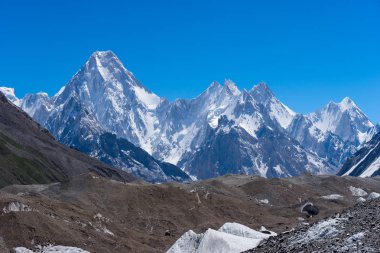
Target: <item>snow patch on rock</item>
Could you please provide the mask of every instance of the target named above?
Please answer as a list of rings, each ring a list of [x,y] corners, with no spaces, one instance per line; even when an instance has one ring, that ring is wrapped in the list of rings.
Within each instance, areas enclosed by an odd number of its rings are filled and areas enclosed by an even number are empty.
[[[359,197],[363,197],[368,195],[368,193],[367,192],[360,188],[355,188],[357,187],[350,186],[349,189],[351,192],[353,196]]]
[[[364,202],[367,200],[362,197],[359,197],[357,200],[357,202]]]
[[[367,200],[371,200],[375,199],[380,198],[380,194],[376,192],[372,192],[368,195]]]
[[[345,198],[341,195],[339,194],[329,194],[331,195],[326,195],[321,197],[321,198],[329,200],[337,200]]]
[[[299,238],[294,238],[294,244],[301,243],[306,243],[317,240],[325,238],[332,238],[342,232],[339,228],[340,223],[344,220],[346,219],[342,218],[332,218],[318,223],[309,228],[306,233]]]
[[[267,199],[262,199],[258,201],[260,202],[258,203],[265,204],[269,204],[269,200]]]
[[[18,212],[28,212],[33,211],[33,209],[29,207],[29,206],[19,202],[12,202],[3,208],[3,213]]]

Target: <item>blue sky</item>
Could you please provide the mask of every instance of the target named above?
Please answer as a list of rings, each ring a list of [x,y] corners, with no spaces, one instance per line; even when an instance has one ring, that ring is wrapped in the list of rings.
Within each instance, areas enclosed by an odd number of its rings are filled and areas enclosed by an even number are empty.
[[[83,1],[2,0],[0,10],[0,86],[15,86],[18,97],[30,92],[45,91],[52,95],[72,77],[94,50],[113,50],[129,70],[152,91],[169,99],[194,97],[204,90],[214,80],[221,82],[226,78],[234,80],[240,88],[248,89],[263,79],[281,100],[295,111],[305,113],[315,110],[331,100],[339,101],[346,96],[351,97],[373,121],[380,122],[380,1],[335,0],[263,1],[206,1],[191,0],[155,1]]]

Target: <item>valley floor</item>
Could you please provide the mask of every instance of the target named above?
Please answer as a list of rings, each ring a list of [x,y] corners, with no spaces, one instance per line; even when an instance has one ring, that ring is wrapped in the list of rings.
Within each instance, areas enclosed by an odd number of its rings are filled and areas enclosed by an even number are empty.
[[[314,176],[306,175],[294,178],[274,179],[266,179],[252,176],[228,175],[219,178],[185,184],[175,183],[158,184],[154,185],[141,182],[124,183],[105,179],[93,174],[85,174],[73,178],[70,182],[45,185],[18,185],[8,186],[0,190],[0,252],[8,252],[17,247],[24,247],[28,249],[34,249],[36,245],[61,245],[75,247],[91,252],[166,252],[185,231],[192,230],[196,233],[204,233],[208,228],[217,229],[227,222],[236,222],[257,230],[262,226],[272,231],[279,233],[296,227],[305,222],[312,224],[354,205],[359,201],[361,190],[368,193],[380,191],[380,178],[360,178],[329,176]],[[300,207],[307,202],[311,202],[321,210],[318,215],[308,218],[300,212]]]

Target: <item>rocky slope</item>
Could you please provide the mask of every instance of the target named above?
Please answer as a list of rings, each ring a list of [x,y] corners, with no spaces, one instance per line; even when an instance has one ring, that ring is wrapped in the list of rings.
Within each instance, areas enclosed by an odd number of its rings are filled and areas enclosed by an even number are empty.
[[[64,146],[56,141],[47,130],[35,122],[24,112],[9,102],[4,95],[0,91],[0,187],[11,184],[49,183],[68,180],[70,177],[89,172],[95,172],[100,175],[107,177],[125,181],[129,181],[133,178],[127,173],[108,166],[77,151]]]
[[[124,183],[105,179],[94,174],[84,174],[73,178],[67,182],[49,185],[9,186],[0,190],[0,246],[8,250],[18,247],[33,249],[36,245],[51,244],[75,247],[92,252],[165,252],[185,231],[192,230],[196,233],[203,233],[210,228],[216,230],[227,222],[236,222],[256,230],[263,226],[270,230],[280,233],[303,222],[300,217],[312,223],[341,211],[345,208],[354,205],[360,197],[356,196],[360,188],[367,192],[380,192],[380,185],[377,178],[360,178],[329,176],[309,176],[281,179],[267,179],[250,176],[226,176],[204,181],[194,182],[188,184],[170,183],[152,185],[144,183]],[[319,214],[308,219],[299,209],[307,202],[311,202],[320,208]],[[332,199],[331,195],[341,195]]]
[[[376,199],[358,203],[353,207],[343,211],[310,226],[309,224],[303,224],[293,231],[276,236],[263,241],[261,245],[254,249],[245,252],[277,252],[338,252],[378,252],[380,245],[379,238],[380,240],[380,202],[380,193]]]
[[[380,133],[378,133],[367,143],[351,157],[345,162],[338,174],[344,176],[351,176],[368,177],[380,175]]]

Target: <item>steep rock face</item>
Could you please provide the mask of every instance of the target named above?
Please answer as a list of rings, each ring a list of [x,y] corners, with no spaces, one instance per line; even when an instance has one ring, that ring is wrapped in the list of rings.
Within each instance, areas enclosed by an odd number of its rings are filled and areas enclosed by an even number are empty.
[[[141,179],[151,182],[182,181],[189,181],[190,177],[176,166],[158,161],[141,148],[137,147],[125,139],[121,138],[117,138],[115,134],[104,131],[96,119],[83,106],[78,97],[73,96],[59,112],[54,112],[46,123],[47,128],[56,130],[52,133],[59,138],[60,142],[86,153],[106,163],[122,169]]]
[[[53,108],[53,103],[52,105],[51,100],[48,95],[48,94],[40,92],[41,93],[31,94],[27,94],[23,99],[19,101],[19,106],[26,112],[30,115],[38,122],[43,125],[46,121]]]
[[[126,70],[116,55],[109,51],[105,52],[95,52],[78,72],[74,76],[69,82],[52,100],[54,108],[58,108],[73,96],[77,96],[83,106],[94,118],[105,131],[114,133],[121,137],[126,138],[134,143],[137,143],[146,150],[151,151],[150,143],[146,137],[152,135],[154,126],[158,122],[153,112],[160,103],[161,99],[146,88],[134,77],[132,73]]]
[[[177,181],[183,182],[184,181],[191,181],[190,177],[176,166],[169,163],[162,162],[155,159],[144,150],[134,145],[125,139],[117,138],[115,134],[108,133],[104,133],[96,137],[95,141],[87,141],[87,143],[82,143],[83,147],[79,146],[79,150],[91,147],[92,152],[96,152],[95,156],[100,160],[108,164],[112,164],[117,167],[122,168],[129,173],[146,181],[154,183],[158,182]]]
[[[255,86],[254,86],[250,92],[255,101],[259,103],[264,105],[267,109],[270,115],[273,120],[277,121],[280,126],[285,129],[289,126],[296,114],[296,113],[289,108],[278,100],[273,93],[265,83],[262,82]]]
[[[303,149],[298,142],[291,139],[283,128],[278,120],[281,116],[275,117],[273,112],[289,112],[276,98],[268,99],[269,103],[264,99],[257,101],[251,93],[244,90],[238,93],[232,86],[230,81],[221,88],[217,83],[213,83],[209,88],[192,102],[196,104],[207,105],[205,110],[201,110],[197,114],[204,113],[203,124],[191,143],[189,151],[185,152],[178,165],[196,177],[202,179],[223,175],[228,173],[241,174],[253,174],[265,177],[282,177],[298,175],[306,171],[317,173],[333,173],[329,165],[316,156]],[[272,94],[267,86],[260,85],[253,91],[263,94]],[[235,92],[222,92],[228,89]],[[269,104],[272,110],[266,109]],[[287,114],[290,118],[292,113]],[[219,120],[215,124],[215,119]]]
[[[183,160],[183,166],[190,174],[195,175],[200,179],[215,177],[226,174],[249,174],[258,175],[269,178],[294,176],[299,175],[307,171],[316,174],[322,174],[333,173],[329,165],[321,160],[316,156],[303,149],[297,142],[290,138],[283,131],[276,131],[268,127],[263,126],[255,132],[255,138],[251,135],[243,128],[237,125],[235,121],[230,121],[224,116],[219,121],[219,126],[215,129],[209,127],[207,136],[204,143],[197,149],[195,153],[189,153],[187,157]]]
[[[302,146],[311,151],[315,153],[320,157],[324,158],[333,166],[337,168],[356,150],[356,145],[349,142],[343,140],[338,136],[330,132],[324,132],[315,126],[311,120],[307,117],[303,115],[296,115],[288,129],[290,135],[302,144]]]
[[[177,164],[182,160],[184,155],[200,145],[204,140],[207,127],[217,127],[219,117],[225,114],[230,114],[240,95],[240,91],[232,81],[226,80],[223,86],[216,82],[212,83],[209,88],[196,98],[189,100],[180,99],[172,103],[167,103],[158,109],[158,117],[160,123],[156,130],[161,134],[153,138],[153,143],[160,143],[154,149],[154,155],[164,160]]]
[[[338,175],[347,176],[352,176],[367,177],[376,176],[380,175],[380,133],[377,133],[369,142],[360,149],[351,157],[345,162],[341,169],[338,173]]]

